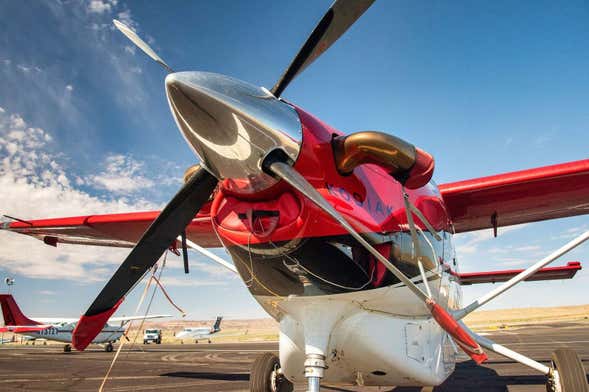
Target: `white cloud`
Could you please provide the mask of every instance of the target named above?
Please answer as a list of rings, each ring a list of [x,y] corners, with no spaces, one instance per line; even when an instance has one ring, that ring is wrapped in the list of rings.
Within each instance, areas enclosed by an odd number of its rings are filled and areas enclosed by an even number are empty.
[[[485,242],[494,239],[493,231],[490,228],[485,230],[477,231],[469,233],[460,234],[455,237],[456,241],[456,251],[459,256],[462,254],[473,254],[478,252],[480,245]],[[498,231],[498,236],[501,237],[500,235],[523,228],[528,224],[520,224],[511,226],[499,228]]]
[[[114,154],[106,157],[104,163],[105,169],[101,173],[91,176],[87,182],[92,186],[98,189],[103,189],[116,194],[128,194],[154,186],[154,182],[150,179],[141,174],[143,166],[143,164],[128,156],[118,154]]]
[[[141,199],[134,200],[133,203],[120,199],[107,199],[93,196],[73,186],[66,167],[61,162],[60,155],[52,152],[52,137],[42,128],[28,126],[25,120],[18,115],[1,112],[0,117],[0,189],[2,189],[2,213],[26,219],[61,216],[71,216],[110,212],[111,213],[155,209],[156,205]],[[118,249],[61,245],[57,248],[48,246],[33,238],[8,232],[0,232],[0,266],[10,272],[34,278],[65,279],[88,281],[103,281],[124,258],[129,251],[125,249]]]
[[[88,12],[92,13],[101,14],[105,13],[106,12],[110,12],[117,5],[118,1],[119,0],[91,0],[89,4],[88,5]]]
[[[182,287],[191,287],[214,286],[218,286],[225,285],[229,282],[221,280],[208,280],[194,279],[194,277],[189,275],[184,278],[183,277],[169,276],[164,276],[161,280],[162,285],[165,287],[169,286]]]
[[[71,84],[69,84],[65,86],[65,89],[70,92],[73,91],[74,88],[73,87]]]

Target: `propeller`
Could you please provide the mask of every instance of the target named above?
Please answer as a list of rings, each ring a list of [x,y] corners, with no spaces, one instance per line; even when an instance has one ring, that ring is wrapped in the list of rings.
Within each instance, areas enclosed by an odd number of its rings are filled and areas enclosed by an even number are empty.
[[[375,0],[336,0],[328,10],[312,32],[291,63],[271,90],[275,97],[279,97],[293,79],[321,55],[336,41],[344,34],[347,30],[372,4]]]
[[[148,229],[79,321],[73,333],[72,344],[78,350],[84,350],[92,341],[110,317],[118,308],[124,297],[143,276],[159,259],[166,250],[186,228],[200,209],[208,200],[217,185],[218,180],[203,168],[199,168],[165,207]]]
[[[174,72],[156,53],[152,48],[135,33],[132,29],[121,22],[115,19],[113,22],[116,28],[119,30],[147,55],[166,69],[170,73]]]
[[[166,87],[171,108],[180,129],[191,145],[208,146],[200,156],[206,167],[220,169],[214,172],[219,178],[236,177],[225,173],[247,174],[246,178],[260,179],[255,175],[262,174],[257,159],[280,145],[278,150],[295,156],[299,146],[296,141],[285,136],[284,131],[300,125],[295,119],[296,114],[292,108],[273,97],[267,99],[252,95],[252,91],[257,91],[255,87],[221,75],[193,72],[176,73],[157,55],[155,51],[130,28],[119,21],[113,20],[114,25],[147,55],[171,73],[166,79]],[[84,350],[99,333],[107,321],[120,305],[126,295],[180,235],[184,254],[184,265],[187,272],[186,241],[184,230],[207,200],[218,184],[217,178],[201,166],[194,168],[194,174],[184,176],[189,178],[147,230],[77,324],[72,336],[72,344],[78,350]],[[337,0],[328,11],[273,89],[275,96],[279,96],[292,79],[325,51],[364,13],[374,0]],[[237,129],[236,134],[243,136],[239,143],[228,145],[217,140],[219,131],[226,123]],[[264,117],[271,124],[248,124],[247,132],[241,119]],[[213,119],[216,127],[202,126],[199,116],[203,112]],[[255,158],[256,167],[251,166],[249,161],[238,162],[233,159],[242,156]],[[250,153],[252,146],[262,151],[256,156]],[[263,188],[268,183],[257,181],[255,185]],[[281,124],[280,133],[270,125]],[[214,166],[210,155],[214,155],[218,165]],[[243,169],[236,171],[236,165]],[[255,144],[249,138],[255,138]],[[206,134],[204,138],[199,132]]]

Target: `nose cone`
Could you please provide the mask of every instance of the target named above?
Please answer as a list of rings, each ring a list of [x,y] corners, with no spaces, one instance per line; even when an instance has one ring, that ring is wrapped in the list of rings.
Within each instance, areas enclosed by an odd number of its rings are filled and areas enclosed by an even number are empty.
[[[223,75],[203,72],[181,72],[169,74],[165,80],[167,96],[172,113],[181,132],[207,169],[218,178],[222,180],[225,187],[237,193],[253,193],[266,189],[277,181],[261,171],[261,162],[268,152],[281,147],[293,161],[297,158],[301,141],[301,126],[299,118],[293,107],[277,99],[264,89]]]

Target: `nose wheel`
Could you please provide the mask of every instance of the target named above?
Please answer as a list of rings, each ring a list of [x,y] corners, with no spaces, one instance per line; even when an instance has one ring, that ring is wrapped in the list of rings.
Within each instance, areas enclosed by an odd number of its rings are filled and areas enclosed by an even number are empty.
[[[112,343],[108,343],[107,345],[106,343],[105,350],[107,352],[111,352],[113,351],[113,347]]]
[[[552,368],[548,378],[548,382],[546,386],[547,392],[589,392],[589,387],[587,381],[587,376],[583,365],[579,357],[575,351],[570,349],[559,349],[552,353]]]
[[[70,344],[66,344],[63,349],[65,353],[71,352],[71,346]]]
[[[264,353],[256,358],[251,369],[250,378],[250,392],[289,392],[293,391],[293,384],[282,374],[278,357],[271,353]]]

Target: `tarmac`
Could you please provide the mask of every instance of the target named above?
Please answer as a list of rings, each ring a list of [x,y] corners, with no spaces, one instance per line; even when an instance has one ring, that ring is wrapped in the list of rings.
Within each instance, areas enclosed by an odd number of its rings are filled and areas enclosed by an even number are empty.
[[[267,351],[277,352],[278,346],[277,342],[263,343],[156,345],[146,345],[124,346],[103,391],[247,391],[250,365],[256,356]],[[63,353],[61,345],[0,345],[0,391],[98,391],[115,353],[106,353],[99,347],[94,347],[82,352]],[[332,386],[328,385],[322,387],[322,391],[357,391],[436,392],[449,391],[536,392],[545,391],[545,377],[526,367],[489,352],[489,361],[482,366],[477,366],[465,356],[460,357],[453,375],[441,386],[434,388],[400,388],[391,387],[369,388]],[[589,322],[566,323],[523,326],[484,332],[487,337],[544,363],[548,363],[552,350],[562,347],[574,348],[582,358],[586,370],[589,370]],[[295,391],[305,391],[305,384],[295,386]]]

